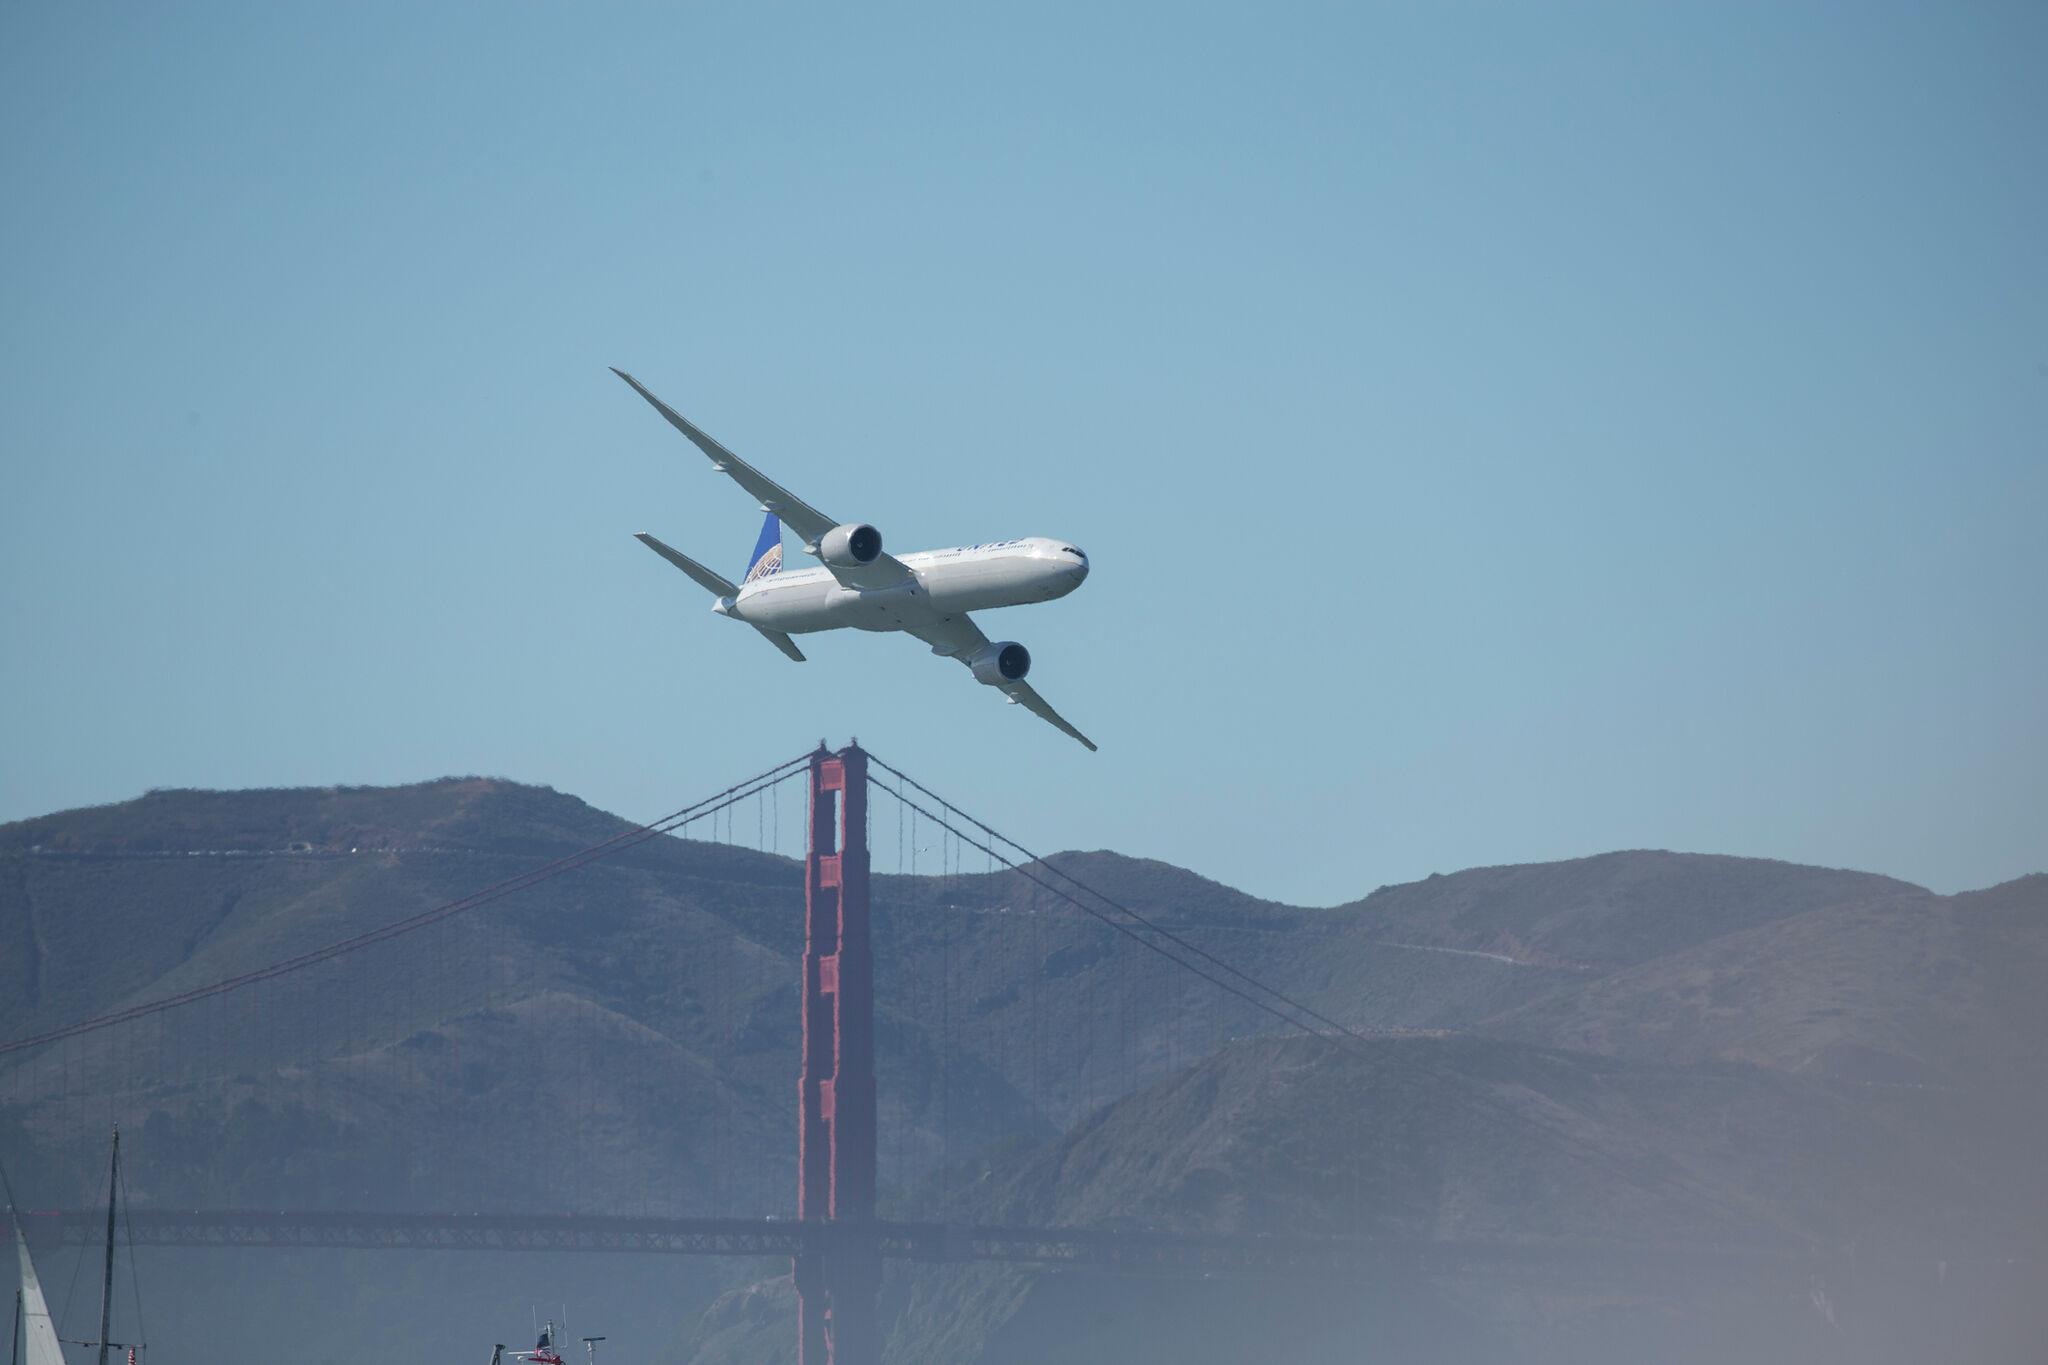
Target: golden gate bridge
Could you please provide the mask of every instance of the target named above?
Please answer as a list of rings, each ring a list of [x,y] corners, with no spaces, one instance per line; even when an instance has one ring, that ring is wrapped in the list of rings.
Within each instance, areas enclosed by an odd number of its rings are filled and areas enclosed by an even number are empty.
[[[1121,977],[1144,985],[1088,1005],[1084,1066],[1057,1068],[1047,1059],[1045,1001],[1019,1000],[1015,969],[993,971],[982,952],[939,953],[935,994],[915,970],[897,977],[940,1034],[1005,1011],[1024,1022],[1024,1037],[979,1040],[996,1069],[1022,1072],[1035,1140],[1232,1038],[1282,1028],[1346,1048],[1372,1036],[1232,965],[1225,954],[1021,846],[858,746],[816,749],[648,824],[607,837],[359,933],[252,968],[0,1044],[0,1057],[41,1060],[30,1082],[83,1096],[141,1087],[126,1075],[122,1039],[154,1031],[127,1051],[129,1067],[196,1050],[262,1060],[263,1034],[318,1027],[307,1015],[370,1005],[361,982],[337,981],[315,997],[277,1001],[280,983],[312,979],[382,951],[387,967],[432,951],[437,982],[476,944],[451,930],[478,910],[671,834],[738,831],[737,813],[752,806],[762,843],[785,783],[804,783],[801,972],[792,1002],[801,1019],[795,1159],[719,1143],[725,1199],[761,1198],[775,1183],[790,1202],[751,1217],[610,1212],[442,1213],[366,1208],[271,1210],[130,1208],[130,1239],[144,1245],[639,1252],[790,1258],[799,1298],[799,1357],[806,1365],[868,1365],[879,1358],[876,1296],[885,1257],[909,1262],[1018,1261],[1159,1273],[1473,1276],[1628,1275],[1678,1266],[1699,1273],[1811,1273],[1818,1250],[1804,1246],[1761,1249],[1012,1227],[880,1216],[880,1174],[886,1161],[877,1092],[876,960],[873,946],[873,795],[895,802],[899,867],[914,876],[930,837],[949,880],[976,854],[1038,901],[1012,918],[1012,906],[976,907],[999,918],[998,940],[1023,939],[1016,955],[1044,971],[1047,954],[1036,911],[1055,906],[1093,924],[1127,956]],[[938,1136],[903,1133],[893,1156],[899,1185],[949,1168],[954,1096],[943,1066]],[[94,1216],[75,1209],[23,1219],[30,1238],[84,1245],[99,1237]],[[394,1023],[384,1031],[417,1037],[408,1027],[421,1007],[443,1022],[473,1001],[421,1000],[393,1004]],[[1160,1004],[1200,1040],[1132,1028],[1132,1009]],[[1610,1152],[1586,1153],[1628,1177],[1671,1183]],[[206,1011],[242,1001],[245,1013],[225,1021]],[[752,1180],[733,1180],[738,1163],[766,1163]],[[1207,993],[1188,1008],[1179,993],[1188,982]],[[1099,1057],[1116,1052],[1115,1075],[1102,1077]],[[579,1184],[555,1202],[590,1202]],[[482,985],[487,1006],[495,1005],[492,983]]]

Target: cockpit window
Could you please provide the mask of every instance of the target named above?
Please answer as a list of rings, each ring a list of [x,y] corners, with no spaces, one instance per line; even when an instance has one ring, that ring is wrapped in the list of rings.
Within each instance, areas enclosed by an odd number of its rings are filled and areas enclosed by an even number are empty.
[[[1074,554],[1085,560],[1087,557],[1085,553],[1076,547],[1069,545],[1062,547],[1063,552]]]

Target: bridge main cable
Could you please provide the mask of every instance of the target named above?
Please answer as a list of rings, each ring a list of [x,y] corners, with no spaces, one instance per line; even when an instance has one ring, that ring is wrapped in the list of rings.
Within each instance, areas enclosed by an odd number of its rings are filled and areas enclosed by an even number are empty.
[[[638,826],[472,893],[394,922],[266,966],[174,995],[130,1006],[30,1036],[0,1043],[0,1056],[28,1050],[225,994],[248,985],[282,976],[419,929],[624,851],[766,790],[810,763],[809,754],[785,762],[649,824]]]
[[[1021,844],[961,810],[887,762],[870,754],[873,764],[994,839],[1024,855],[1026,862],[1021,864],[998,849],[980,841],[897,790],[890,792],[902,803],[951,831],[958,838],[998,860],[1012,871],[1143,946],[1233,996],[1311,1036],[1328,1037],[1327,1033],[1302,1021],[1304,1017],[1360,1044],[1370,1044],[1366,1036],[1255,978],[1190,941],[1056,867]],[[1280,1003],[1276,1005],[1253,995],[1180,956],[1031,872],[1032,864],[1045,869],[1155,934],[1235,977],[1249,987]]]

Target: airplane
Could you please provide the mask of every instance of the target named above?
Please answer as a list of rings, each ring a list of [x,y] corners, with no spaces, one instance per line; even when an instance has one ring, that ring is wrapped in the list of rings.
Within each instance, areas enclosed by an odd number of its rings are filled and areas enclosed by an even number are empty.
[[[736,456],[655,396],[629,373],[611,369],[759,503],[767,518],[741,584],[735,584],[643,531],[635,537],[714,596],[713,613],[749,624],[792,661],[806,660],[790,636],[841,628],[904,632],[927,644],[935,654],[962,662],[978,682],[991,686],[1095,752],[1098,746],[1056,712],[1026,680],[1032,657],[1022,643],[990,640],[968,612],[1053,600],[1072,592],[1089,574],[1087,555],[1061,540],[1032,537],[893,556],[884,552],[881,532],[868,523],[840,523],[798,499]],[[784,571],[781,526],[787,525],[824,567]]]

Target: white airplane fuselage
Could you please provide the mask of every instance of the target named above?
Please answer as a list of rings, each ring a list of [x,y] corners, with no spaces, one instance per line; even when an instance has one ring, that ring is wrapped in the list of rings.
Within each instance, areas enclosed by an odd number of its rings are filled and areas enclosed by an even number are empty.
[[[1086,556],[1065,541],[1035,537],[910,553],[895,557],[911,571],[911,581],[871,589],[843,583],[824,567],[774,573],[743,585],[735,597],[720,598],[712,610],[767,630],[797,635],[847,627],[873,631],[897,631],[933,625],[962,613],[1054,600],[1074,591],[1089,574]]]

